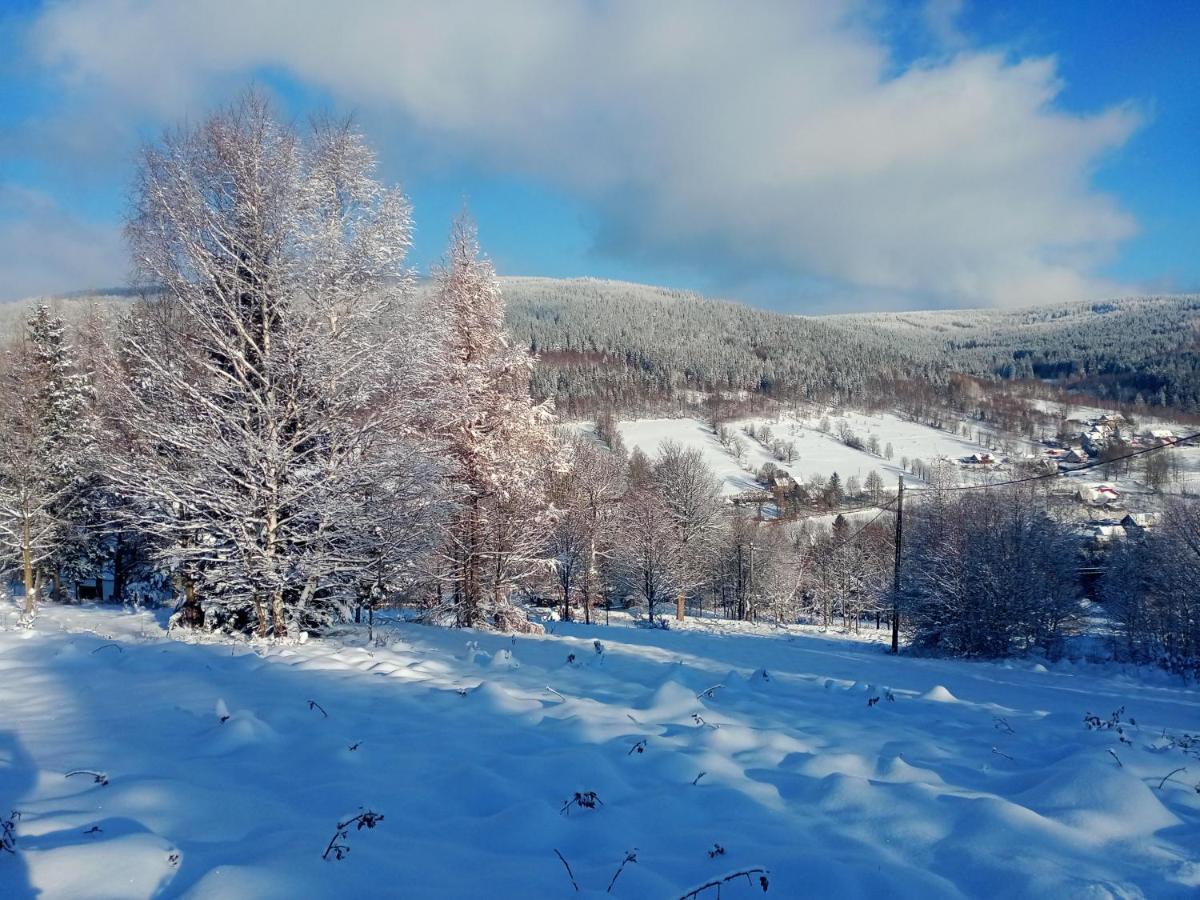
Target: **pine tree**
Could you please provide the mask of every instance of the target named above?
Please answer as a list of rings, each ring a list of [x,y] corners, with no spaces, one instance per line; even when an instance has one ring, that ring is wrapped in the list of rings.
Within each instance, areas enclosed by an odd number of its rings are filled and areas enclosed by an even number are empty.
[[[38,306],[27,321],[25,333],[7,353],[4,397],[0,405],[0,546],[12,554],[21,569],[25,592],[25,616],[33,615],[40,590],[47,578],[53,582],[56,599],[63,598],[63,575],[77,576],[87,564],[82,559],[88,544],[85,521],[88,480],[94,474],[95,442],[88,412],[89,388],[85,377],[79,371],[66,338],[64,323],[43,304]]]
[[[506,630],[531,630],[531,626],[509,602],[509,591],[541,565],[541,528],[545,526],[541,481],[548,463],[552,468],[559,452],[549,426],[549,409],[530,400],[529,381],[535,362],[526,350],[513,346],[504,328],[504,304],[491,263],[481,257],[474,227],[464,219],[455,224],[445,264],[438,273],[434,308],[441,313],[442,360],[448,401],[435,428],[444,440],[452,466],[449,476],[456,511],[446,531],[444,576],[452,595],[436,604],[438,612],[452,612],[455,623],[465,627],[493,626]]]

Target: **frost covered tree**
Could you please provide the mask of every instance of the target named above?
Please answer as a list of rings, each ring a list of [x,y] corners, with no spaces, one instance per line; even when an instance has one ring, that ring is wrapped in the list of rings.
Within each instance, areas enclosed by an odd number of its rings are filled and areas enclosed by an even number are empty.
[[[1073,543],[1067,530],[1049,518],[1027,489],[999,489],[958,493],[936,489],[905,510],[905,532],[900,603],[903,623],[913,644],[957,655],[997,657],[1039,649],[1053,654],[1077,615],[1078,583]]]
[[[91,540],[87,518],[89,493],[96,470],[95,435],[91,414],[90,385],[77,364],[61,318],[51,315],[47,306],[39,305],[27,320],[25,330],[4,355],[4,388],[0,403],[0,548],[21,574],[25,595],[24,613],[31,616],[45,581],[52,581],[56,597],[63,598],[63,576],[73,579],[85,573]]]
[[[1200,674],[1200,604],[1195,586],[1200,582],[1200,512],[1193,503],[1180,499],[1169,504],[1158,527],[1134,536],[1115,549],[1101,584],[1101,596],[1119,629],[1116,639],[1118,655],[1132,661],[1160,665],[1173,671],[1194,675]]]
[[[677,532],[680,549],[679,588],[686,592],[695,591],[703,585],[711,568],[711,560],[721,522],[722,504],[720,494],[720,485],[697,448],[686,448],[672,440],[662,443],[653,472],[653,480],[659,494],[667,505],[671,521]]]
[[[130,501],[133,528],[147,537],[178,580],[185,623],[200,624],[209,610],[224,626],[282,636],[293,626],[318,625],[343,613],[348,602],[343,574],[352,530],[362,522],[364,470],[411,430],[409,403],[422,401],[420,369],[431,363],[431,347],[418,323],[397,315],[409,282],[403,263],[410,236],[410,208],[401,193],[376,181],[374,156],[349,123],[319,122],[303,134],[278,120],[264,97],[251,93],[198,126],[171,132],[142,152],[126,232],[138,278],[151,294],[125,326],[110,419],[114,436],[109,476]]]
[[[867,476],[864,482],[864,488],[873,503],[877,504],[881,501],[883,493],[883,481],[877,470],[872,470]]]
[[[672,519],[672,509],[653,484],[632,488],[621,504],[611,571],[617,592],[632,604],[646,607],[651,624],[659,604],[671,602],[688,582],[687,558],[681,536]]]
[[[530,400],[529,382],[535,361],[525,349],[514,346],[504,328],[504,303],[492,265],[480,255],[474,226],[459,220],[453,230],[445,264],[438,273],[433,306],[440,316],[442,374],[448,400],[432,427],[444,442],[451,467],[448,476],[455,511],[447,526],[441,577],[450,594],[440,591],[435,610],[438,614],[450,613],[458,626],[529,630],[533,627],[509,601],[510,590],[545,564],[543,476],[548,463],[552,468],[559,451],[549,424],[549,409]]]
[[[569,469],[552,473],[550,501],[556,510],[549,545],[554,564],[557,585],[562,594],[564,619],[569,619],[573,596],[578,596],[583,608],[584,620],[590,623],[591,611],[601,591],[601,563],[610,557],[617,504],[625,488],[624,459],[615,452],[583,437],[574,437],[569,443],[571,452]]]

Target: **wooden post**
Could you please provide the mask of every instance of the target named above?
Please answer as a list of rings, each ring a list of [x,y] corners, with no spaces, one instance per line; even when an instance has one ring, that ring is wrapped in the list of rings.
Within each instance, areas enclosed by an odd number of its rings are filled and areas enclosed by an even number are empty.
[[[754,544],[752,540],[749,544],[749,597],[747,611],[747,620],[756,621],[756,605],[754,601],[755,596],[754,591]]]
[[[677,606],[676,615],[677,621],[684,621],[685,617],[685,608],[686,598],[685,593],[681,591],[678,595],[677,600]]]
[[[904,479],[902,474],[899,479],[895,525],[894,546],[894,573],[893,596],[891,652],[898,655],[899,637],[899,614],[900,572],[902,553],[902,523],[903,511]]]

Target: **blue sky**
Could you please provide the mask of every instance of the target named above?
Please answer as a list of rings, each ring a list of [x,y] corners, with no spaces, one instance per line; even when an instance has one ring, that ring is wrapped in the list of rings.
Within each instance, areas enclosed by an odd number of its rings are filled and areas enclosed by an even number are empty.
[[[0,22],[0,299],[121,283],[125,269],[119,226],[135,148],[170,124],[197,120],[251,82],[267,86],[287,115],[301,119],[312,111],[352,112],[379,153],[383,176],[403,184],[414,204],[417,234],[410,261],[422,271],[438,259],[451,218],[467,204],[500,273],[618,278],[684,287],[795,312],[1033,303],[1134,292],[1200,290],[1200,3],[1172,0],[1149,2],[928,2],[694,3],[358,3],[339,13],[326,3],[212,0],[185,5],[123,0],[3,1]]]

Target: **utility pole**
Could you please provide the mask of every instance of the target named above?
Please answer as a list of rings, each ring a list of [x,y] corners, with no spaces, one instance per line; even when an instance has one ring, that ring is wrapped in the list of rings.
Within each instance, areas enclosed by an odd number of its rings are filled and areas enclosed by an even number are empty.
[[[894,547],[894,573],[893,596],[891,653],[898,654],[899,640],[899,610],[900,572],[902,553],[902,543],[904,479],[902,474],[899,478],[899,484],[895,522]]]

